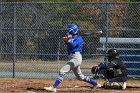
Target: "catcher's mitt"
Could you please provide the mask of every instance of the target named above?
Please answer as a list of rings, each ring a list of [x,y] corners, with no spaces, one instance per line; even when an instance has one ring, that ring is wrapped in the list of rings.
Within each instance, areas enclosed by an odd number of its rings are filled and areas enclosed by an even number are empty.
[[[98,66],[94,66],[91,68],[91,72],[94,74],[95,74],[99,71],[99,67]]]

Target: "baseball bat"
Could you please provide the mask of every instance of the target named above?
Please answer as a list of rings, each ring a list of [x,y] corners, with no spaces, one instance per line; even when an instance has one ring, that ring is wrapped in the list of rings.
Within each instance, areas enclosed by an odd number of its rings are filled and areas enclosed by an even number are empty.
[[[100,31],[89,32],[85,32],[80,35],[84,36],[88,36],[96,34],[102,34],[103,33],[102,30]]]
[[[84,32],[80,33],[79,34],[83,36],[89,36],[97,34],[99,34],[99,35],[103,33],[102,29],[101,31],[88,32]],[[65,38],[67,37],[63,37],[63,39]]]

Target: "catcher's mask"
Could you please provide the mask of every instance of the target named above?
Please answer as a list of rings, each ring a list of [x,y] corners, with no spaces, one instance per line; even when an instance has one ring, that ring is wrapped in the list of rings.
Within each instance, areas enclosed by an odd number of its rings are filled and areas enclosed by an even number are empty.
[[[107,55],[108,53],[107,57],[109,62],[111,62],[113,59],[118,57],[119,55],[118,51],[115,49],[110,49],[109,51],[108,49]]]
[[[78,35],[78,26],[72,23],[68,25],[66,29],[68,33],[69,34],[74,35]]]

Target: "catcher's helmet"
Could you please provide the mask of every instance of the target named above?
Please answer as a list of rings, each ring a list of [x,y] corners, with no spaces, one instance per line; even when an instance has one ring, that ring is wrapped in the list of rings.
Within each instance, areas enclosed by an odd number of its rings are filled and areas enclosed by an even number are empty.
[[[115,49],[109,49],[107,53],[108,55],[108,60],[111,61],[118,56],[119,56],[119,54],[117,50]]]
[[[67,30],[69,34],[73,35],[77,35],[78,33],[78,26],[72,23],[73,24],[69,24],[66,29]]]

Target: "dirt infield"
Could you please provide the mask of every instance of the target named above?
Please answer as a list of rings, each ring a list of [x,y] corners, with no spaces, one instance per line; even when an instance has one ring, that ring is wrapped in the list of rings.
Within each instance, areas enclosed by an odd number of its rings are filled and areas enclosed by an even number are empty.
[[[11,79],[7,78],[1,78],[0,81],[0,93],[50,93],[46,91],[43,88],[43,87],[52,85],[54,82],[54,80],[37,79],[17,79],[9,78]],[[121,90],[105,89],[101,88],[95,91],[93,91],[90,87],[92,86],[89,84],[81,81],[75,80],[64,80],[60,85],[58,88],[57,93],[122,93],[120,92],[127,93],[140,93],[140,88],[139,88],[135,86],[140,86],[140,82],[139,80],[135,81],[134,80],[128,81],[128,88],[125,90]],[[95,80],[97,81],[102,84],[103,84],[103,80]],[[133,86],[134,84],[135,88],[129,87],[132,86]]]

